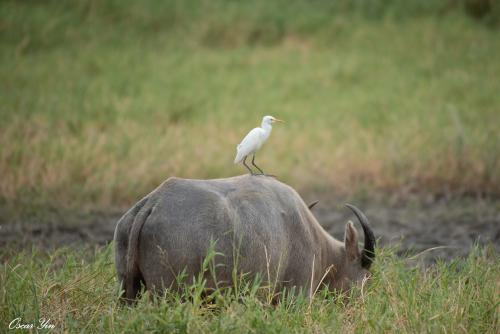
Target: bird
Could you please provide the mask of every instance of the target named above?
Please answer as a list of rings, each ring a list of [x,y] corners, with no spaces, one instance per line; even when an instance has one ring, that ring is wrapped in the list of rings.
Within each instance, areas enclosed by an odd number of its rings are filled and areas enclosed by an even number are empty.
[[[236,155],[234,163],[237,164],[242,162],[244,166],[248,169],[251,175],[265,175],[262,169],[258,167],[255,163],[255,154],[269,137],[271,133],[272,129],[272,124],[276,122],[284,123],[284,121],[276,118],[272,116],[264,116],[262,120],[261,127],[257,127],[253,129],[248,133],[237,147],[236,151]],[[260,174],[254,173],[250,167],[246,163],[246,158],[252,154],[252,165],[257,168],[260,172]]]

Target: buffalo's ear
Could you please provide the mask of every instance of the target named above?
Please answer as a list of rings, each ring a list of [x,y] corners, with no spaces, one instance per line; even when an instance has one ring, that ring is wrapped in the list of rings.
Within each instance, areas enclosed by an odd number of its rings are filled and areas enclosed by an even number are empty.
[[[319,203],[319,200],[318,200],[316,201],[315,201],[309,204],[308,207],[310,210]]]
[[[346,254],[348,259],[352,261],[357,260],[360,256],[360,254],[358,246],[358,234],[356,229],[351,221],[350,221],[346,224],[345,231],[345,238],[344,238]]]

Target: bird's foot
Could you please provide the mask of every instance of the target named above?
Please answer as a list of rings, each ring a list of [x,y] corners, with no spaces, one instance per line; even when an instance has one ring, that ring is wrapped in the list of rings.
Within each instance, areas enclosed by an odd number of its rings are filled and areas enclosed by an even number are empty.
[[[256,176],[263,176],[276,178],[276,176],[271,174],[261,173],[254,173],[251,175]]]

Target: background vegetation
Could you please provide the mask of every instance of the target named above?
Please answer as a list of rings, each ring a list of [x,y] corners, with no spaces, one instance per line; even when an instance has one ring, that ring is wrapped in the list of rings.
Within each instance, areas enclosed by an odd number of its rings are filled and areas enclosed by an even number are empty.
[[[271,139],[257,158],[264,169],[301,190],[333,189],[339,192],[373,190],[499,194],[500,110],[500,41],[498,4],[493,3],[490,12],[479,20],[466,15],[461,1],[232,1],[162,1],[3,1],[0,5],[0,171],[0,200],[4,207],[43,206],[105,208],[111,206],[126,206],[172,175],[195,178],[225,177],[246,172],[232,163],[236,145],[250,128],[259,124],[262,116],[268,114],[287,120],[286,126],[276,126]]]

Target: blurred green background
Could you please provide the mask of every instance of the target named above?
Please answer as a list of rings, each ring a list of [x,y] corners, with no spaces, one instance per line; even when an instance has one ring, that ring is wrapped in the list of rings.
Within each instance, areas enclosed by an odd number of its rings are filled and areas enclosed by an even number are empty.
[[[500,191],[500,7],[497,1],[472,0],[268,1],[189,0],[149,1],[58,1],[1,1],[0,6],[0,204],[4,207],[26,208],[35,205],[62,208],[103,208],[129,205],[170,176],[197,178],[227,177],[247,172],[243,167],[233,164],[236,145],[251,128],[258,125],[265,114],[285,119],[287,124],[275,126],[271,138],[258,155],[258,165],[301,191],[370,192],[498,195]]]

